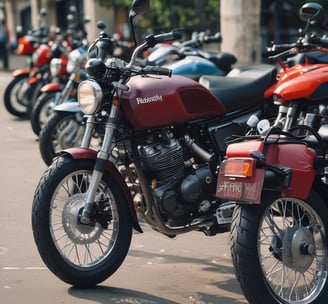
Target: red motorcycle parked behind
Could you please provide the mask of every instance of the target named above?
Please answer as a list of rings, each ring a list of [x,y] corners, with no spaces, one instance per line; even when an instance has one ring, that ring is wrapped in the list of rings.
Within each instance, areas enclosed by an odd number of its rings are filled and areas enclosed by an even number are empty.
[[[49,81],[49,64],[51,59],[60,57],[61,55],[65,53],[65,47],[59,43],[57,43],[51,46],[47,41],[38,46],[33,53],[29,67],[24,67],[13,71],[13,78],[6,88],[4,94],[4,104],[7,111],[14,116],[21,117],[28,116],[29,109],[28,108],[32,100],[36,99],[41,87],[47,82]]]
[[[328,158],[327,150],[328,142],[327,99],[328,68],[314,65],[312,69],[304,69],[301,75],[278,86],[274,92],[275,102],[280,105],[279,115],[272,127],[262,129],[263,136],[240,138],[228,146],[225,159],[220,167],[217,188],[217,199],[238,203],[232,218],[231,231],[231,251],[235,272],[245,296],[250,303],[278,303],[323,304],[327,302],[328,294]],[[315,3],[307,3],[300,10],[301,16],[308,18],[311,23],[318,22],[325,25],[327,17],[321,6]],[[328,47],[328,41],[314,36],[310,39]]]

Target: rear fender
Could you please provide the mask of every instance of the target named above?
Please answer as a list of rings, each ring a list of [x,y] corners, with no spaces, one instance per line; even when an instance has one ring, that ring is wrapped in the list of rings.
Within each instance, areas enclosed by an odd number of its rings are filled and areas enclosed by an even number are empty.
[[[291,196],[306,200],[313,185],[316,174],[314,167],[314,163],[316,158],[316,154],[314,150],[301,143],[273,144],[264,145],[263,141],[253,140],[255,141],[250,141],[235,143],[228,146],[226,154],[228,158],[231,157],[238,157],[243,158],[248,157],[252,157],[252,152],[259,151],[265,154],[265,162],[270,165],[274,166],[278,165],[287,169],[292,170],[290,185],[287,188],[283,183],[283,178],[268,169],[265,174],[264,187],[280,188],[283,196]]]
[[[296,197],[302,199],[306,199],[308,196],[313,185],[316,174],[314,167],[314,165],[316,158],[316,154],[314,150],[303,144],[293,143],[285,144],[269,145],[266,155],[266,162],[273,165],[278,164],[281,166],[292,170],[291,181],[289,187],[282,186],[284,196]]]
[[[138,222],[136,211],[134,206],[132,197],[130,192],[122,176],[118,171],[114,164],[108,160],[106,166],[106,171],[111,174],[111,177],[119,184],[125,195],[128,203],[128,208],[129,208],[132,221],[134,229],[141,233],[143,232]],[[97,156],[97,151],[88,148],[74,147],[62,151],[60,155],[70,155],[74,159],[91,159],[96,160]]]

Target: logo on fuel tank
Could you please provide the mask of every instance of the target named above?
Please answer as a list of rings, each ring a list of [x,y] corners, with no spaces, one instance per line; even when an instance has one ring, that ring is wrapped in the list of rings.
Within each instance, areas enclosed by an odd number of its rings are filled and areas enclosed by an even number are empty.
[[[141,104],[146,104],[156,102],[163,101],[163,99],[162,95],[156,95],[148,97],[141,98],[143,97],[138,97],[137,96],[136,101],[138,105]]]

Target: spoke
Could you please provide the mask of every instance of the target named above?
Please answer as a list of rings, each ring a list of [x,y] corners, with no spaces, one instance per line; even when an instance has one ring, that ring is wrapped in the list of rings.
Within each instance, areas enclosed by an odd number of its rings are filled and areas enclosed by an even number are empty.
[[[277,225],[274,219],[273,211],[270,207],[270,211],[265,218],[265,220],[268,225],[268,229],[272,229],[271,230],[273,234],[278,234],[280,237],[282,233],[282,231]],[[274,230],[276,229],[277,231]]]
[[[76,255],[75,256],[77,261],[79,265],[83,265],[82,264],[80,260],[78,249],[76,244],[75,243],[72,249],[72,253],[74,248],[75,250]]]
[[[297,301],[303,304],[308,303],[309,299],[313,298],[320,293],[327,279],[327,273],[325,270],[327,266],[327,251],[325,245],[325,235],[324,226],[318,214],[307,203],[297,199],[292,198],[290,199],[280,199],[272,203],[272,204],[263,218],[258,241],[261,264],[267,281],[277,296],[287,302],[293,302]],[[280,257],[269,250],[271,246],[275,246],[274,250],[279,250],[280,245],[275,243],[274,238],[280,237],[280,240],[283,244],[297,232],[301,233],[306,229],[313,234],[313,241],[307,239],[307,242],[313,242],[314,249],[313,260],[311,264],[306,271],[297,271],[303,262],[298,256],[295,256],[295,261],[293,256],[288,257],[285,261],[280,261]],[[299,246],[297,238],[293,246]],[[292,250],[288,247],[283,250]],[[285,246],[290,246],[286,243]]]
[[[300,273],[295,271],[295,274],[296,278],[290,289],[289,296],[289,300],[292,301],[293,299],[293,295],[294,293],[296,300],[297,298],[297,293],[296,288],[297,290],[297,285],[300,279]]]
[[[85,247],[85,253],[84,260],[86,265],[88,261],[88,256],[89,258],[90,264],[93,260],[92,255],[92,253],[89,247],[89,244],[85,244],[84,249]]]

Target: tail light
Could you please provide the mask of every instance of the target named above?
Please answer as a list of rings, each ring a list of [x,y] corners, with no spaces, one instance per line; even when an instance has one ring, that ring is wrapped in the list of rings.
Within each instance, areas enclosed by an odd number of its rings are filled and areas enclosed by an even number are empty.
[[[222,162],[220,170],[225,176],[230,177],[250,177],[253,175],[253,171],[255,167],[256,161],[255,159],[251,158],[230,158],[228,159],[227,159]]]

